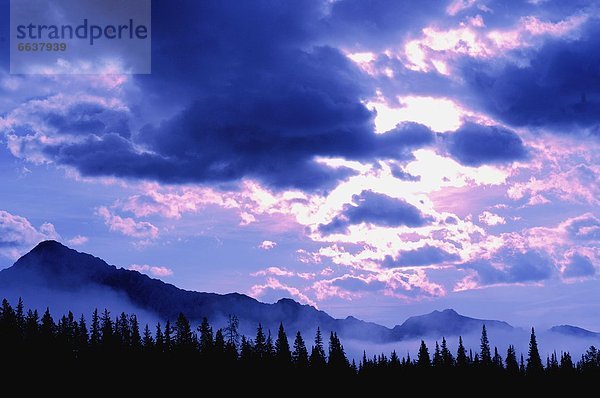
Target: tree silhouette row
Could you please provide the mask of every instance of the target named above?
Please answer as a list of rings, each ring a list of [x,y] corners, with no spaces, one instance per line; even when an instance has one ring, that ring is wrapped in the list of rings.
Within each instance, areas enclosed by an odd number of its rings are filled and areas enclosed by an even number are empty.
[[[368,357],[365,351],[358,364],[348,359],[341,341],[335,332],[329,332],[327,350],[322,333],[318,328],[309,349],[300,331],[296,332],[291,346],[283,324],[279,325],[276,336],[258,324],[255,336],[251,338],[239,333],[239,320],[234,316],[229,316],[226,327],[214,331],[206,317],[195,329],[182,313],[174,322],[159,323],[152,329],[147,325],[141,330],[136,315],[122,313],[114,318],[107,309],[100,313],[95,309],[88,323],[83,315],[76,319],[71,311],[55,321],[48,309],[40,316],[37,310],[25,310],[21,299],[14,309],[5,298],[0,309],[0,354],[3,358],[24,360],[47,361],[75,366],[107,363],[127,365],[166,361],[176,367],[178,363],[195,363],[197,367],[216,372],[246,372],[267,371],[284,375],[296,375],[337,376],[356,381],[382,381],[401,376],[409,377],[438,375],[458,378],[462,376],[493,377],[497,379],[530,380],[542,378],[562,379],[600,375],[600,352],[593,346],[575,363],[568,352],[552,353],[543,365],[533,328],[526,358],[518,356],[513,345],[509,345],[503,358],[497,347],[491,348],[485,325],[482,330],[479,351],[467,350],[459,336],[457,352],[452,353],[445,338],[436,343],[432,355],[424,340],[420,345],[416,358],[412,359],[410,355],[400,358],[396,352]]]

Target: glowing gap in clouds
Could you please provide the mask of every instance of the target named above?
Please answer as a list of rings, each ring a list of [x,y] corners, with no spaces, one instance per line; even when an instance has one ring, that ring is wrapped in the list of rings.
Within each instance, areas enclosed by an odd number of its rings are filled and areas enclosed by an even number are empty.
[[[372,102],[366,103],[369,107],[376,110],[377,114],[375,118],[375,133],[381,134],[393,129],[399,123],[406,121],[420,123],[428,127],[437,132],[453,131],[458,129],[462,123],[461,121],[462,111],[454,102],[448,99],[442,98],[409,96],[407,97],[397,97],[401,107],[392,107],[383,102]]]

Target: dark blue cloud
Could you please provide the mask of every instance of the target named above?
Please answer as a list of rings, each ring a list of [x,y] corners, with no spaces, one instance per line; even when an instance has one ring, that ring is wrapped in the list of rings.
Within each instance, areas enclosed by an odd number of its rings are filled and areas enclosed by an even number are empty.
[[[390,268],[405,266],[423,266],[448,262],[452,262],[458,260],[459,258],[456,254],[450,253],[440,248],[428,245],[426,245],[420,248],[412,250],[399,252],[395,259],[390,256],[386,256],[382,266]]]
[[[129,117],[125,111],[117,111],[105,108],[99,104],[93,103],[80,102],[68,107],[63,108],[60,112],[52,110],[43,116],[45,122],[49,126],[56,129],[57,133],[78,135],[79,134],[90,134],[101,135],[114,133],[122,136],[126,138],[130,138]]]
[[[454,133],[447,135],[447,149],[450,154],[462,164],[469,166],[479,166],[485,164],[489,164],[506,163],[517,160],[524,159],[527,154],[524,144],[520,137],[515,133],[509,130],[495,126],[484,126],[471,123],[467,123]]]
[[[517,126],[546,127],[561,133],[572,133],[574,127],[588,127],[597,135],[600,121],[600,54],[597,50],[600,46],[600,20],[592,18],[584,27],[580,38],[575,40],[556,39],[548,39],[540,49],[526,55],[529,59],[527,65],[507,63],[502,66],[497,64],[491,65],[489,61],[464,60],[462,67],[462,74],[469,87],[473,101],[471,105],[479,107],[508,123]]]
[[[589,257],[577,254],[574,254],[571,258],[564,271],[563,274],[566,277],[585,277],[595,275],[596,271]]]
[[[386,195],[366,190],[359,195],[353,195],[352,201],[357,205],[350,204],[346,204],[341,213],[334,218],[329,224],[322,224],[318,227],[321,232],[326,234],[337,233],[343,233],[347,230],[348,226],[363,223],[368,223],[388,227],[395,227],[402,226],[417,227],[425,225],[432,220],[431,217],[424,215],[419,209],[403,200],[390,197]]]
[[[503,283],[518,283],[542,281],[550,278],[555,273],[555,266],[548,254],[540,251],[530,250],[523,253],[507,248],[505,248],[494,254],[492,261],[501,264],[503,269],[496,268],[489,260],[476,260],[463,264],[461,267],[476,270],[480,285],[489,285]]]
[[[134,77],[144,92],[144,105],[150,107],[176,107],[182,110],[160,124],[146,125],[138,132],[130,134],[128,122],[93,107],[74,109],[67,115],[46,115],[47,122],[63,131],[95,134],[92,138],[69,144],[63,143],[45,150],[56,162],[73,166],[87,176],[109,175],[128,178],[150,179],[170,183],[206,183],[235,181],[250,176],[276,188],[295,187],[305,189],[327,188],[350,173],[346,168],[333,170],[314,162],[316,156],[329,156],[368,161],[385,158],[400,160],[412,159],[411,150],[434,143],[435,137],[427,127],[413,123],[404,123],[384,135],[374,134],[373,121],[374,113],[365,107],[364,100],[373,94],[370,80],[339,50],[322,44],[321,38],[325,4],[319,1],[293,2],[258,1],[238,3],[215,1],[180,1],[177,7],[166,1],[154,1],[152,13],[161,17],[153,19],[153,57],[152,74]]]
[[[407,1],[389,0],[341,0],[332,3],[330,11],[323,19],[323,28],[326,35],[332,40],[341,42],[347,46],[355,46],[361,48],[388,48],[390,43],[398,43],[411,34],[418,34],[423,27],[438,17],[444,17],[448,0]],[[444,23],[444,19],[436,21],[440,24]]]

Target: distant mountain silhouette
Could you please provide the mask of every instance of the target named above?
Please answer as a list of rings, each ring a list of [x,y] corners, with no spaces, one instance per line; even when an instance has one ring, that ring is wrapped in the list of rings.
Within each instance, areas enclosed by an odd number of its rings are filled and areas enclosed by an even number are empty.
[[[446,309],[442,311],[434,311],[428,314],[419,316],[414,316],[407,319],[403,324],[396,326],[392,329],[394,340],[401,340],[425,336],[453,336],[470,333],[476,330],[480,331],[484,323],[488,329],[513,330],[513,327],[507,323],[502,321],[477,319],[464,316],[451,309]]]
[[[550,332],[557,333],[574,337],[587,338],[600,338],[600,333],[594,332],[578,327],[570,325],[561,325],[559,326],[555,326],[549,329]]]
[[[92,255],[78,252],[55,241],[44,241],[18,260],[13,266],[0,272],[0,297],[3,289],[21,292],[37,291],[44,295],[45,303],[52,304],[53,292],[66,292],[75,300],[85,301],[95,289],[108,289],[126,298],[137,307],[155,315],[160,319],[175,319],[180,311],[197,324],[205,315],[214,324],[223,324],[230,313],[239,317],[243,332],[253,330],[259,322],[274,332],[281,321],[291,333],[295,331],[312,332],[319,326],[323,332],[336,331],[341,337],[378,342],[388,342],[427,336],[433,337],[450,336],[480,331],[481,325],[485,323],[488,328],[513,329],[509,324],[499,321],[474,319],[460,315],[453,310],[435,311],[429,314],[409,318],[403,324],[390,329],[386,327],[354,318],[336,319],[326,313],[308,305],[303,305],[291,299],[284,298],[273,304],[262,303],[248,296],[239,293],[221,294],[187,291],[135,271],[115,267]]]

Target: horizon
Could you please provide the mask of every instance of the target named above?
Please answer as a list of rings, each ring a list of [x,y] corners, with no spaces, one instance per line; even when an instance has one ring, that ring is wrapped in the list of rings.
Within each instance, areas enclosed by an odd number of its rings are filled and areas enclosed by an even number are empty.
[[[270,304],[285,296],[339,318],[351,316],[391,328],[411,316],[449,308],[473,318],[503,320],[516,327],[570,325],[600,332],[600,227],[600,45],[600,8],[591,0],[574,4],[558,1],[440,0],[423,2],[372,0],[312,0],[300,3],[185,1],[175,8],[165,0],[138,1],[149,8],[136,10],[136,26],[152,10],[145,47],[107,45],[104,36],[78,60],[68,53],[52,64],[42,57],[17,64],[12,33],[16,7],[8,0],[0,0],[0,219],[0,270],[7,268],[41,241],[53,240],[122,268],[135,270],[187,290],[220,293],[241,293]],[[70,17],[67,0],[47,5],[45,15]],[[76,15],[104,15],[84,1]]]

